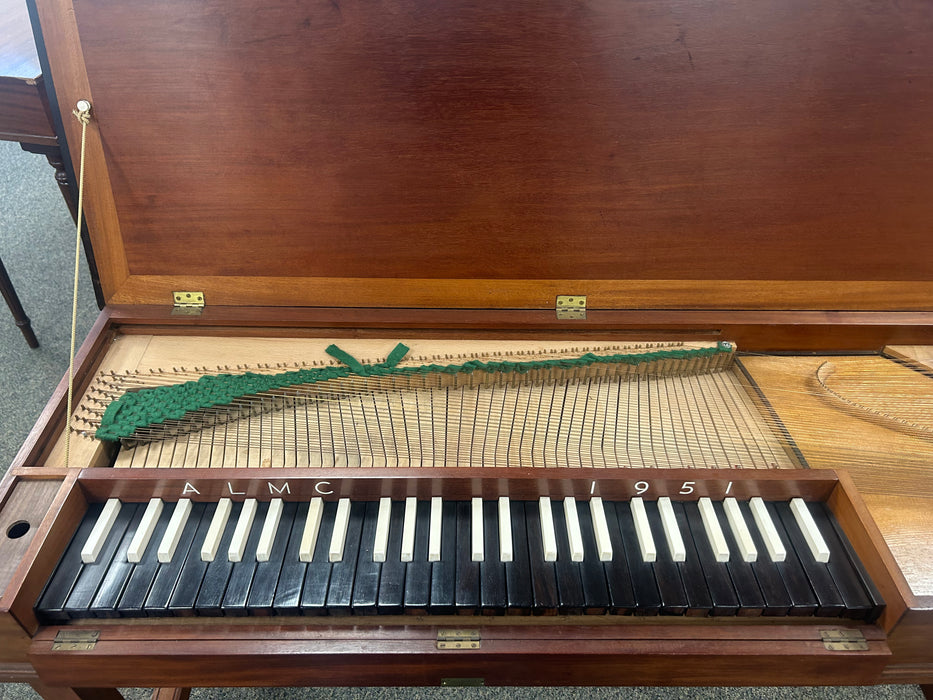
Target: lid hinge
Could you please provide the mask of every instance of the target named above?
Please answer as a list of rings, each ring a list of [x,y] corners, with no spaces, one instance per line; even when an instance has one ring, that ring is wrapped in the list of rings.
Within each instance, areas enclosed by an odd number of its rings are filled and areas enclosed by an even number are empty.
[[[173,306],[172,315],[200,315],[205,308],[204,293],[199,291],[173,291]]]
[[[481,643],[479,629],[439,629],[437,635],[436,648],[439,650],[471,650],[480,649]]]
[[[820,630],[821,639],[826,650],[831,651],[869,651],[869,646],[864,636],[859,630],[851,629],[839,629],[835,630]]]
[[[557,295],[555,308],[557,319],[562,320],[586,320],[586,295]]]
[[[57,633],[52,645],[52,651],[88,651],[94,649],[99,639],[100,632],[95,630],[80,630],[68,629],[66,630],[61,630]]]

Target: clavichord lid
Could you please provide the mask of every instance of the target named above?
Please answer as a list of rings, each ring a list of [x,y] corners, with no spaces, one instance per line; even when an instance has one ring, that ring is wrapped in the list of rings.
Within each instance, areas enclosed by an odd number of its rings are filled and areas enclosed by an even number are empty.
[[[925,0],[883,5],[852,0],[751,0],[741,3],[539,0],[234,1],[73,0],[76,29],[58,0],[35,0],[72,158],[77,168],[81,129],[69,113],[79,98],[94,103],[87,148],[87,220],[108,303],[170,304],[173,289],[200,289],[211,305],[318,307],[552,308],[558,294],[586,294],[591,308],[932,310],[933,294],[933,17]]]

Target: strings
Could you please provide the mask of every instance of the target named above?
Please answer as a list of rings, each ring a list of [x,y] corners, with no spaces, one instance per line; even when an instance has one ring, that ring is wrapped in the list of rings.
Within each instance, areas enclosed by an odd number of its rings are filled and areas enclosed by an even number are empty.
[[[732,373],[719,372],[704,376],[640,377],[629,382],[597,377],[570,383],[506,384],[488,387],[448,387],[390,392],[366,392],[325,401],[303,401],[283,396],[256,414],[122,452],[119,466],[389,466],[616,467],[623,466],[773,468],[797,467],[774,430],[766,426]]]
[[[806,435],[805,459],[821,467],[873,462],[886,457],[885,448],[857,442],[826,420],[825,407],[860,417],[816,380],[816,358],[743,354],[739,361],[751,367],[758,391],[735,369],[700,377],[628,377],[620,381],[592,376],[563,383],[532,382],[481,387],[406,387],[384,385],[376,392],[358,378],[345,385],[318,386],[305,393],[272,392],[207,419],[205,428],[185,435],[193,426],[177,426],[180,434],[121,453],[118,464],[146,466],[505,466],[513,467],[596,466],[787,468],[800,465],[784,422],[795,441]],[[836,379],[854,380],[888,394],[889,409],[921,424],[929,407],[930,377],[881,357],[833,357],[834,372],[827,385],[837,389]],[[211,371],[207,366],[152,372],[111,373],[97,384],[100,401],[132,387],[182,381]],[[223,369],[230,371],[281,372],[284,364]],[[810,410],[817,400],[824,406],[824,416]],[[907,462],[923,456],[911,445]]]

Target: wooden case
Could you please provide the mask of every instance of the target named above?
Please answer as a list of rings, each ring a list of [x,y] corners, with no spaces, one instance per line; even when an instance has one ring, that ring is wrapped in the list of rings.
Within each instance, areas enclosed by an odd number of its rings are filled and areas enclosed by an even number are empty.
[[[79,354],[76,390],[80,397],[99,370],[153,366],[148,345],[167,363],[276,362],[318,356],[326,342],[475,342],[729,340],[750,353],[746,366],[813,468],[829,471],[783,479],[824,479],[823,492],[885,597],[888,609],[877,625],[859,625],[869,652],[823,652],[814,626],[757,624],[483,625],[488,650],[470,657],[436,653],[436,625],[395,622],[382,628],[288,623],[224,626],[106,625],[97,651],[51,651],[57,629],[38,627],[31,607],[90,496],[94,467],[106,467],[107,455],[95,445],[64,465],[64,384],[58,389],[4,482],[2,516],[35,524],[25,537],[9,542],[0,601],[5,676],[53,686],[296,684],[430,684],[447,677],[483,677],[490,683],[654,683],[712,684],[933,682],[933,596],[930,439],[868,422],[806,394],[816,367],[833,353],[881,353],[930,371],[933,340],[933,7],[923,0],[890,3],[799,0],[713,3],[597,0],[533,2],[395,0],[312,2],[31,0],[46,81],[76,175],[84,142],[84,212],[104,311]],[[207,306],[192,316],[173,308],[178,292],[202,295]],[[586,300],[582,318],[558,318],[558,295]],[[85,139],[72,111],[80,99],[93,104]],[[231,652],[245,660],[240,674],[225,671]]]

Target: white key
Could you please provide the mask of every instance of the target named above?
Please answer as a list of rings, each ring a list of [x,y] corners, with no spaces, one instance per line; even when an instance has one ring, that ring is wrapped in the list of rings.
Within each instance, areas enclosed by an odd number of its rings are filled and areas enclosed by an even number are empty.
[[[83,563],[95,563],[101,549],[107,538],[121,508],[121,502],[115,498],[110,498],[106,502],[81,551],[81,558]]]
[[[373,549],[373,561],[379,563],[385,563],[387,556],[391,507],[391,499],[387,497],[380,498],[378,511],[374,544]]]
[[[161,499],[157,498],[151,498],[148,504],[131,542],[127,552],[127,561],[137,563],[141,561],[163,508],[163,503]]]
[[[251,528],[258,508],[258,503],[256,499],[250,498],[244,500],[237,523],[236,523],[231,542],[228,549],[228,560],[232,562],[238,562],[242,560]]]
[[[171,561],[174,555],[179,540],[192,509],[192,503],[190,499],[182,498],[177,501],[166,530],[160,543],[157,552],[158,561],[162,563],[167,563]]]
[[[324,508],[322,498],[318,497],[313,497],[309,503],[309,508],[303,530],[302,537],[299,547],[299,560],[303,562],[311,562],[313,558],[321,523]]]
[[[232,508],[232,501],[228,498],[221,498],[218,502],[215,510],[201,549],[201,560],[207,562],[213,561],[216,555],[222,536],[227,524]]]
[[[484,541],[483,518],[483,502],[481,498],[471,498],[471,560],[475,562],[480,562],[484,561]]]
[[[657,503],[666,540],[671,557],[674,562],[684,562],[686,559],[686,550],[670,498],[665,496],[659,497]]]
[[[441,497],[432,497],[431,504],[429,533],[428,562],[437,562],[441,560],[442,511],[443,504]]]
[[[740,555],[743,561],[748,562],[753,562],[757,561],[757,549],[755,545],[750,532],[735,498],[731,497],[724,498],[723,504],[729,526],[737,543]]]
[[[829,549],[803,499],[798,497],[791,499],[790,507],[814,558],[818,562],[825,563],[829,561],[830,555]]]
[[[543,551],[544,555],[544,560],[548,562],[553,562],[557,560],[557,544],[550,499],[543,496],[539,498],[539,510],[541,525]]]
[[[502,496],[498,500],[499,550],[500,562],[513,562],[514,555],[509,498]]]
[[[749,505],[759,531],[764,541],[770,557],[773,562],[783,562],[786,558],[786,550],[775,527],[768,511],[763,501],[760,497],[754,497],[750,499]]]
[[[717,562],[725,562],[729,561],[730,555],[729,549],[713,506],[711,499],[707,497],[701,497],[698,502],[699,511],[704,525],[704,529],[711,547],[714,557]]]
[[[644,562],[654,562],[657,558],[657,552],[655,543],[650,528],[642,497],[632,497],[630,504],[632,513],[641,555]]]
[[[270,501],[260,535],[259,541],[257,546],[256,559],[259,562],[265,562],[269,560],[272,548],[280,521],[284,505],[282,498],[275,498]]]
[[[409,562],[413,561],[414,555],[414,544],[416,528],[417,500],[415,497],[407,497],[405,503],[400,560],[403,562]]]
[[[328,551],[328,559],[331,563],[342,561],[344,551],[346,534],[348,529],[350,509],[350,500],[347,498],[342,498],[338,500],[338,505],[335,517],[334,527],[330,544]]]
[[[565,497],[563,504],[564,508],[564,512],[571,558],[572,562],[582,562],[584,559],[584,553],[583,542],[576,505],[576,500],[572,497]]]
[[[590,501],[590,508],[593,524],[598,556],[600,561],[612,561],[613,553],[603,503],[601,497],[593,497]]]

